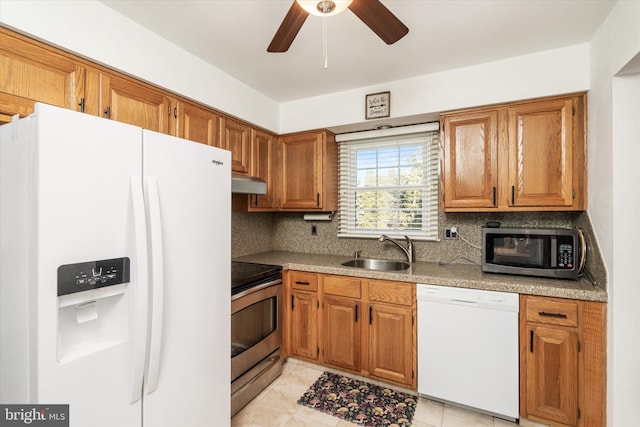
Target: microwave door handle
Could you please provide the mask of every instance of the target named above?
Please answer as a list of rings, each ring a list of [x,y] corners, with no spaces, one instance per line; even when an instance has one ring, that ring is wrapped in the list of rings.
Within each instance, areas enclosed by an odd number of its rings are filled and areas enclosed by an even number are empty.
[[[580,241],[580,256],[578,266],[578,270],[577,270],[579,274],[584,271],[585,266],[586,262],[587,248],[586,239],[583,230],[579,229],[577,229],[577,233],[579,237]]]
[[[557,239],[555,238],[551,238],[551,246],[550,244],[551,252],[550,267],[555,268],[557,267],[558,255],[557,251],[558,247]]]

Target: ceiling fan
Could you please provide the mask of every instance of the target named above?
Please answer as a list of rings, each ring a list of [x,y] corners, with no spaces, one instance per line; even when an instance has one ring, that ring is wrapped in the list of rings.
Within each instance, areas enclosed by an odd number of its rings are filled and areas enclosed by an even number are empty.
[[[329,16],[334,15],[348,8],[357,16],[386,43],[390,45],[404,37],[409,31],[405,25],[378,0],[294,0],[290,8],[267,49],[268,52],[286,52],[289,48],[310,13],[321,16]]]

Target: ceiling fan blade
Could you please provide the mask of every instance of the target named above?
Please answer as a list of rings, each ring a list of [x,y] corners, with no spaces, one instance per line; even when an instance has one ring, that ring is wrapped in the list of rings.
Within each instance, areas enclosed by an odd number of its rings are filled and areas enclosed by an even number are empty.
[[[308,16],[308,13],[294,0],[292,5],[283,20],[267,49],[268,52],[285,52],[288,50],[300,29]]]
[[[355,0],[349,5],[349,9],[357,16],[373,31],[386,43],[390,45],[398,41],[408,33],[409,29],[392,13],[378,0]]]

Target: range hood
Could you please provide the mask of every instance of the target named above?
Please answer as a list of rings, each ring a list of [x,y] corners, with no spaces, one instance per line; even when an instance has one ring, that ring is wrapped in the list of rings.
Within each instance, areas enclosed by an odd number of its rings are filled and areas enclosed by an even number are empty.
[[[267,193],[267,186],[265,181],[259,178],[246,176],[237,174],[232,174],[232,184],[231,189],[232,193],[251,194],[258,194],[263,195]]]

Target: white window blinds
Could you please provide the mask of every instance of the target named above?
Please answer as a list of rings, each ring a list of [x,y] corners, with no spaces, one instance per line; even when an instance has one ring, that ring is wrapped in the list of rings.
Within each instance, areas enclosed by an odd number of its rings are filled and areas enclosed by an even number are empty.
[[[436,240],[438,235],[438,124],[405,127],[409,133],[397,134],[401,128],[395,128],[384,137],[375,132],[367,132],[360,134],[339,135],[339,226],[338,237],[376,238],[383,234],[397,237],[405,235],[418,240]]]

